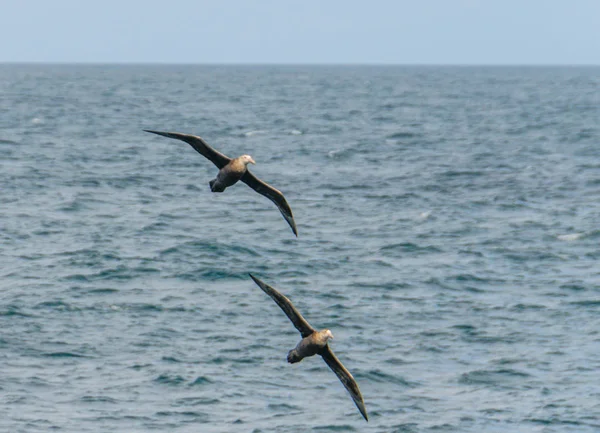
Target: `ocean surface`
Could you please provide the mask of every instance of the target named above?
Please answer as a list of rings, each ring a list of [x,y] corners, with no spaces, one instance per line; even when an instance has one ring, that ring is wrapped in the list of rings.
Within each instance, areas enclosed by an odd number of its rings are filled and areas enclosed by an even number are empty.
[[[0,65],[0,432],[50,432],[600,432],[600,68],[554,67],[179,66]],[[198,134],[230,157],[248,153],[258,162],[251,171],[283,192],[294,212],[300,236],[296,239],[275,206],[242,183],[216,195],[207,186],[218,170],[185,143],[145,133],[143,128]],[[314,327],[333,330],[332,349],[358,381],[371,419],[366,424],[340,382],[318,356],[290,366],[285,357],[301,338],[282,311],[248,277],[249,271],[286,294]]]

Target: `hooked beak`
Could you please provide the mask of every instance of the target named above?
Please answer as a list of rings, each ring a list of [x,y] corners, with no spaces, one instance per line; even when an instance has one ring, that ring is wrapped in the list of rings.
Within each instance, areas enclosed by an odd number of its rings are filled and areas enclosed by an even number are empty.
[[[256,161],[255,163],[254,159],[251,158],[249,162],[255,165],[256,165]]]

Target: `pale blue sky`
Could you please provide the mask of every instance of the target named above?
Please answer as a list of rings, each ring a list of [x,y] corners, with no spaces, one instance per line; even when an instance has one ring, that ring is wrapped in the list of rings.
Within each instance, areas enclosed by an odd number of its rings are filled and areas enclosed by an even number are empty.
[[[0,62],[32,62],[273,63],[370,63],[401,64],[600,64],[600,0],[399,0],[395,1],[311,0],[294,1],[278,0],[160,0],[107,0],[97,1],[75,0],[0,0]]]

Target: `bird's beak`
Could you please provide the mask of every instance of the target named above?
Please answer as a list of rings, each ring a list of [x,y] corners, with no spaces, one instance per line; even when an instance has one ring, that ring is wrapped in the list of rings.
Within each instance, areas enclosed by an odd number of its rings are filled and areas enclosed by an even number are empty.
[[[250,159],[250,163],[254,164],[255,165],[256,165],[256,161],[255,163],[254,159]]]

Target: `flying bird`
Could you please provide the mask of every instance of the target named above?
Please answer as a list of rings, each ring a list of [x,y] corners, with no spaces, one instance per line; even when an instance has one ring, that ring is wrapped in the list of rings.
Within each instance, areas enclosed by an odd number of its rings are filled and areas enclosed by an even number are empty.
[[[275,301],[293,323],[297,330],[301,333],[302,339],[295,348],[289,351],[287,357],[288,363],[296,363],[307,357],[317,354],[321,355],[326,364],[332,369],[349,393],[361,414],[368,422],[368,417],[365,405],[357,383],[349,371],[345,368],[332,351],[327,342],[329,339],[333,339],[333,335],[329,329],[325,329],[318,331],[311,326],[296,309],[289,299],[273,288],[251,274],[249,274],[256,284]]]
[[[298,236],[296,226],[291,209],[282,193],[278,190],[257,178],[247,168],[247,164],[256,164],[253,158],[249,155],[243,155],[237,158],[232,159],[214,149],[205,142],[201,137],[188,134],[169,132],[163,132],[151,130],[145,130],[143,131],[175,139],[179,139],[191,145],[196,151],[215,164],[219,170],[216,178],[210,181],[209,184],[212,192],[222,192],[228,187],[233,186],[239,179],[260,194],[268,198],[276,205],[296,236]]]

